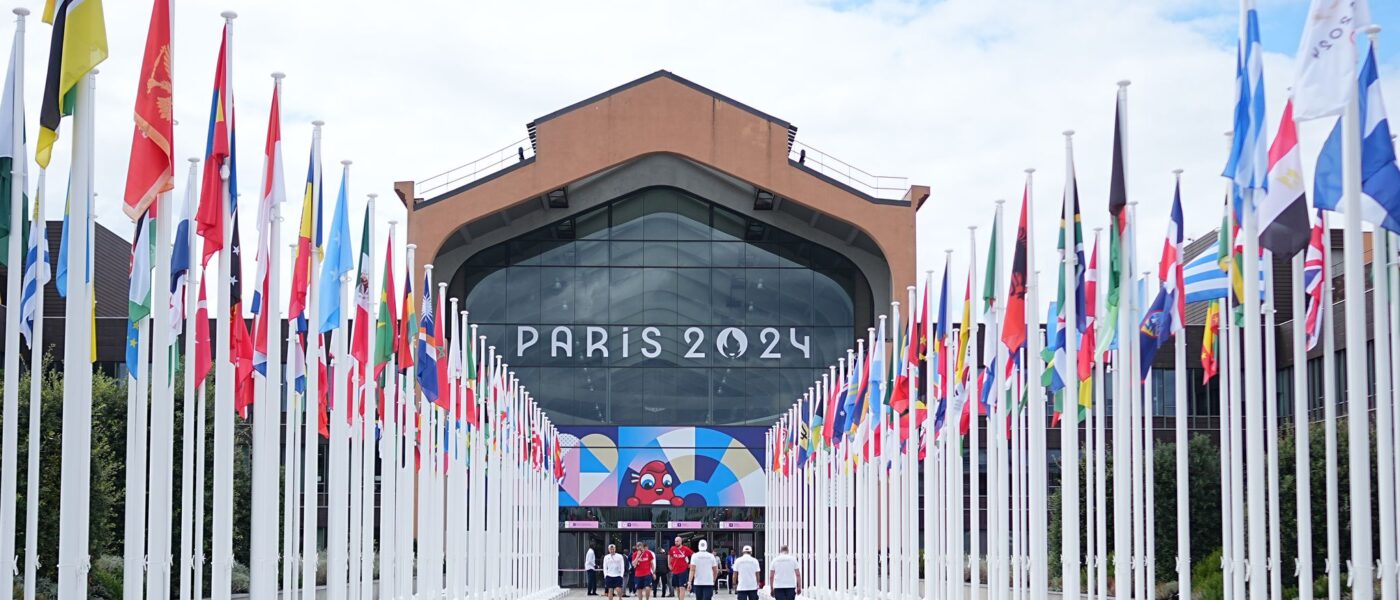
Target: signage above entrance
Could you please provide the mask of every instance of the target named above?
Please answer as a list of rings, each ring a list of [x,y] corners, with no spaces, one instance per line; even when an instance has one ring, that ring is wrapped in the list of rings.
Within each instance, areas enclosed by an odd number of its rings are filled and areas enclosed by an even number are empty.
[[[668,529],[677,530],[697,530],[703,528],[703,522],[699,521],[668,521]]]
[[[618,521],[617,524],[618,529],[629,530],[643,530],[652,528],[652,521]]]
[[[565,521],[565,529],[597,529],[600,525],[598,521],[594,520],[595,521]]]
[[[718,526],[722,530],[753,530],[753,521],[721,521]]]

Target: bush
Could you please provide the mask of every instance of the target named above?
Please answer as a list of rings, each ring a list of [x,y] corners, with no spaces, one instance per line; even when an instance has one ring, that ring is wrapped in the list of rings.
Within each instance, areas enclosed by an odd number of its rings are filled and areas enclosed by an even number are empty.
[[[1193,564],[1191,580],[1193,600],[1220,600],[1224,598],[1224,589],[1225,583],[1221,564],[1222,556],[1222,549],[1216,549],[1213,553]]]
[[[123,557],[112,555],[104,555],[93,561],[89,575],[89,593],[91,597],[116,600],[123,597]]]

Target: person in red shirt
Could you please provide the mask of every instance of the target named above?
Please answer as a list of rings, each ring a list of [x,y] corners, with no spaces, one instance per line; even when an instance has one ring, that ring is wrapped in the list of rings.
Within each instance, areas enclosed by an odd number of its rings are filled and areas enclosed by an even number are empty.
[[[690,558],[694,552],[682,543],[682,537],[676,536],[673,544],[668,551],[668,564],[672,579],[672,586],[675,590],[677,600],[685,600],[687,588]]]
[[[642,542],[638,542],[632,556],[633,572],[637,587],[637,597],[641,600],[650,600],[654,582],[654,575],[655,555]]]

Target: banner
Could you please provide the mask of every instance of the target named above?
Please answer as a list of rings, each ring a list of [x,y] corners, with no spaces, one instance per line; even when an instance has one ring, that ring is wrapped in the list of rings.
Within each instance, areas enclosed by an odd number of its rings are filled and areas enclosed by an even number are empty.
[[[631,507],[648,505],[682,507],[755,507],[764,505],[766,483],[763,468],[764,429],[757,427],[646,427],[581,426],[560,428],[565,475],[559,486],[560,506]]]

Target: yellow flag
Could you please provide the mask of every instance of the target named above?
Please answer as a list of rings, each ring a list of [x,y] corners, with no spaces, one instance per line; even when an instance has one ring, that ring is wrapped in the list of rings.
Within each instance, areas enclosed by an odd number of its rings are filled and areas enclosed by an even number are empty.
[[[52,38],[44,92],[41,102],[40,131],[35,159],[42,168],[48,166],[61,117],[72,113],[73,100],[71,93],[80,79],[108,57],[108,49],[105,22],[101,0],[46,0],[42,17],[44,22],[53,25]]]

